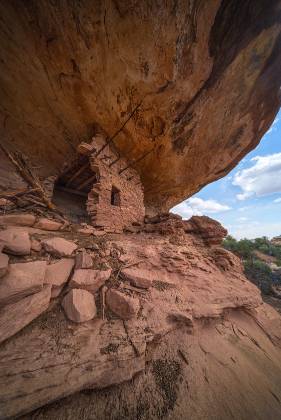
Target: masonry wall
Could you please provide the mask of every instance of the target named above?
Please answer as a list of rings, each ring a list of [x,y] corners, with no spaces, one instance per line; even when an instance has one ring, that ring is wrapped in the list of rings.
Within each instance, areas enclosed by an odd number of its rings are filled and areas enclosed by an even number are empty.
[[[110,167],[110,163],[114,161],[117,156],[107,150],[105,153],[98,157],[90,157],[92,170],[98,174],[98,181],[93,187],[88,197],[87,210],[90,215],[92,223],[96,227],[109,232],[120,232],[126,227],[130,226],[134,222],[142,223],[144,218],[145,213],[143,189],[138,173],[134,169],[130,168],[120,174],[119,172],[127,166],[127,162],[123,159],[121,159]],[[112,188],[119,191],[119,202],[116,206],[111,204],[111,200]]]

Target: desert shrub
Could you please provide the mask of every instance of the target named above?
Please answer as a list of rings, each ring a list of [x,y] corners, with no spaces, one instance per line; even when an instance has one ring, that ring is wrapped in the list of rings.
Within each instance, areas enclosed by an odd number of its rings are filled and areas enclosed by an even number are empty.
[[[244,267],[245,275],[255,284],[260,288],[262,292],[266,294],[270,294],[272,290],[272,271],[268,264],[267,264],[257,259],[255,260],[246,260],[244,263]]]
[[[255,250],[254,243],[250,240],[246,239],[242,239],[238,241],[230,235],[225,238],[225,239],[223,243],[224,247],[229,250],[233,252],[239,256],[244,259],[248,259],[252,256],[252,252]]]
[[[257,238],[253,240],[245,239],[237,240],[229,235],[224,239],[223,245],[225,248],[242,258],[244,265],[244,270],[246,277],[260,288],[263,293],[267,294],[271,294],[273,284],[281,284],[281,276],[279,273],[273,272],[268,264],[258,259],[254,252],[256,249],[264,254],[277,258],[276,264],[281,267],[281,247],[276,246],[269,241],[266,237]]]

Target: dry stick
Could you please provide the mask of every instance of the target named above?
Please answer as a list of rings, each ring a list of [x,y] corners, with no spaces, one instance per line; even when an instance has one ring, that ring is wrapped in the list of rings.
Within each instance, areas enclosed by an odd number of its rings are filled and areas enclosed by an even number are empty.
[[[121,288],[122,286],[125,290],[126,289],[137,292],[137,293],[146,294],[147,292],[147,290],[139,288],[134,287],[130,285],[124,284],[126,283],[121,283]]]
[[[108,288],[105,286],[104,285],[101,289],[101,297],[102,313],[102,320],[106,319],[105,318],[105,294]]]
[[[143,259],[132,263],[130,263],[122,267],[122,269],[131,267],[136,265],[140,263],[146,261]]]
[[[23,195],[38,191],[38,189],[34,189],[26,188],[25,189],[19,190],[9,191],[5,191],[0,193],[0,198],[5,198],[7,199],[15,197],[19,197],[22,195]]]
[[[144,260],[140,260],[129,264],[123,265],[120,266],[115,277],[115,281],[117,281],[121,271],[122,270],[126,268],[128,268],[136,265],[140,263],[146,261]]]
[[[96,154],[95,157],[97,157],[106,147],[108,145],[113,142],[114,138],[120,133],[128,122],[133,116],[142,103],[142,100],[134,109],[127,119],[120,128],[120,129],[116,131],[114,135],[110,138],[109,139],[101,148]]]
[[[68,187],[82,172],[90,166],[89,161],[87,161],[87,163],[80,167],[69,179],[66,183],[66,187]]]
[[[34,188],[38,189],[38,193],[43,201],[47,206],[48,208],[52,210],[56,210],[56,208],[50,200],[45,196],[45,192],[39,181],[35,177],[29,169],[27,170],[23,167],[22,163],[20,163],[16,160],[14,156],[5,149],[3,145],[0,144],[0,147],[13,164],[16,168],[22,177],[29,184]]]
[[[80,195],[78,196],[88,197],[88,194],[84,192],[76,190],[72,188],[68,188],[63,186],[57,185],[56,188],[59,191],[67,192],[73,194]]]
[[[83,189],[85,187],[91,183],[93,183],[96,179],[96,174],[94,175],[82,182],[82,184],[78,184],[76,187],[79,191]]]
[[[154,146],[152,149],[144,154],[139,158],[134,161],[129,162],[129,163],[126,167],[119,171],[119,174],[123,173],[126,170],[137,163],[143,159],[152,152],[154,151]]]
[[[47,206],[46,204],[41,202],[37,200],[32,197],[25,197],[24,199],[28,202],[30,202],[39,206],[44,207],[46,208]]]
[[[11,197],[13,196],[9,197],[9,201],[10,200],[18,207],[23,207],[29,204],[30,203],[25,203],[24,200],[23,200],[20,198],[16,196]]]

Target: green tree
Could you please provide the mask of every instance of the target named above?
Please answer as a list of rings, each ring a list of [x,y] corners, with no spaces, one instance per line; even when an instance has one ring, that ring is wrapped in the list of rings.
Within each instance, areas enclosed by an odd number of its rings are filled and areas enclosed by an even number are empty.
[[[266,294],[270,294],[272,290],[272,271],[270,267],[265,263],[259,260],[255,260],[251,261],[245,261],[244,265],[245,275],[254,283],[260,288],[262,292]]]

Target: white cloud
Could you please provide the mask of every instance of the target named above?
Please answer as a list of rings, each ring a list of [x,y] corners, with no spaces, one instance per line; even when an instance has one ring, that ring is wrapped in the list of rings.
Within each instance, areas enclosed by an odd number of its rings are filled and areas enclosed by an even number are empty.
[[[275,153],[275,154],[264,156],[257,156],[251,160],[253,164],[251,167],[237,172],[234,177],[233,185],[241,187],[242,192],[236,195],[238,200],[244,200],[253,196],[263,196],[275,193],[281,192],[281,153]]]
[[[225,211],[230,210],[230,207],[226,205],[220,203],[216,201],[211,199],[209,200],[204,200],[200,198],[196,197],[191,197],[191,198],[187,200],[190,206],[195,210],[197,210],[203,212],[212,213],[216,213]]]
[[[238,210],[239,212],[243,212],[249,210],[250,208],[250,206],[246,206],[238,208]]]
[[[239,219],[238,217],[238,222],[245,222],[249,220],[248,217],[240,217]]]
[[[276,199],[272,202],[277,203],[281,203],[281,197]]]
[[[172,212],[179,214],[185,219],[189,219],[192,215],[196,215],[200,216],[206,213],[209,214],[218,213],[230,210],[229,206],[222,204],[212,199],[208,200],[204,200],[200,198],[196,197],[192,197],[187,200],[183,202],[171,209]]]
[[[192,208],[188,205],[187,201],[184,201],[171,209],[171,212],[178,214],[184,218],[182,219],[188,219],[194,215],[196,215],[195,214]],[[196,214],[199,215],[203,215],[201,214]]]
[[[281,223],[260,223],[255,221],[250,223],[237,225],[230,225],[226,226],[226,227],[231,235],[238,239],[244,238],[253,239],[259,237],[266,236],[270,238],[277,236],[281,234]]]
[[[239,201],[243,201],[246,200],[246,199],[251,197],[252,193],[245,192],[247,193],[241,193],[236,195],[236,197]]]

